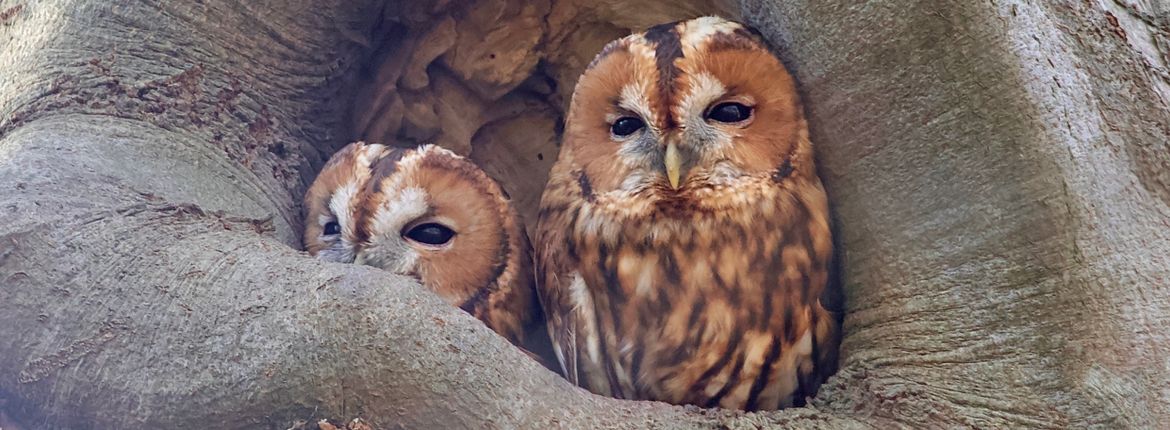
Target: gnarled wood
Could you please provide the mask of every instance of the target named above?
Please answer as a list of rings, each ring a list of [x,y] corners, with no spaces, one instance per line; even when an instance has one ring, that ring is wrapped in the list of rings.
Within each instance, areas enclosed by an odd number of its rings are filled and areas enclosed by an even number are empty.
[[[316,263],[298,251],[299,197],[326,155],[350,138],[349,97],[360,68],[378,47],[379,16],[398,5],[376,2],[170,2],[158,5],[79,0],[52,3],[2,0],[0,6],[0,396],[8,415],[32,428],[287,428],[297,422],[362,417],[376,426],[412,428],[605,428],[789,426],[801,428],[930,427],[1154,427],[1169,420],[1170,289],[1170,113],[1166,67],[1168,20],[1148,2],[938,3],[743,0],[741,15],[775,42],[802,85],[823,173],[838,215],[848,297],[842,367],[809,408],[757,415],[603,399],[570,386],[528,359],[474,320],[408,281],[369,268]],[[633,25],[639,15],[674,10],[625,2],[600,2],[591,27],[557,14],[566,4],[552,2],[547,37],[588,44]],[[402,23],[428,22],[429,9],[403,8]],[[569,57],[547,72],[561,80],[578,64]],[[493,135],[518,137],[503,120]],[[565,93],[528,82],[538,94]]]

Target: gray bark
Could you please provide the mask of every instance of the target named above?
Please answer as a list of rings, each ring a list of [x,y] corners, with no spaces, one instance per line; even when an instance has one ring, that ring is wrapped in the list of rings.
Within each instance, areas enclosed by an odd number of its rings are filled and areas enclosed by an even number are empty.
[[[926,427],[1153,427],[1170,421],[1170,129],[1169,21],[1158,5],[1072,2],[877,2],[744,0],[741,13],[775,43],[802,85],[824,177],[836,210],[847,308],[841,370],[808,408],[749,414],[605,399],[574,388],[524,356],[473,319],[411,282],[370,268],[317,263],[299,251],[299,197],[328,153],[345,142],[345,107],[339,100],[367,50],[351,39],[370,32],[382,5],[376,2],[168,2],[164,5],[99,1],[23,2],[0,0],[0,396],[9,416],[31,428],[287,428],[300,420],[363,418],[377,426],[411,428],[641,428],[786,426],[799,428]]]

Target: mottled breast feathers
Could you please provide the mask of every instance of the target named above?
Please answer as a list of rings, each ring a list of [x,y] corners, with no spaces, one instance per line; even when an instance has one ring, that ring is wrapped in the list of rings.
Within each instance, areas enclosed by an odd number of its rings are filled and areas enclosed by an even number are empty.
[[[582,75],[572,96],[562,148],[544,193],[536,232],[538,288],[557,356],[569,380],[594,392],[615,397],[753,410],[801,405],[835,369],[838,321],[820,302],[828,284],[833,251],[826,194],[817,175],[802,106],[790,75],[751,29],[721,18],[707,17],[657,26],[609,44]]]

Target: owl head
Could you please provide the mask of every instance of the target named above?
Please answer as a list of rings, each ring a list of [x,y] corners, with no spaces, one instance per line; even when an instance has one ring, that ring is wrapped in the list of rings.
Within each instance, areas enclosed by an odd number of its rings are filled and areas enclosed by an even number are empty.
[[[356,224],[362,194],[369,179],[373,163],[389,152],[385,145],[354,142],[341,149],[328,161],[304,197],[304,206],[306,213],[304,239],[306,249],[310,254],[322,260],[336,262],[353,262],[358,244]]]
[[[355,230],[359,242],[354,262],[382,268],[396,273],[414,276],[453,303],[462,305],[486,285],[516,281],[501,278],[523,276],[532,277],[530,273],[509,273],[529,268],[527,238],[503,189],[474,164],[450,151],[434,145],[425,145],[415,149],[396,149],[382,157],[372,165],[370,178],[365,187]]]
[[[746,180],[793,175],[814,175],[802,110],[792,78],[756,33],[743,25],[717,17],[703,17],[692,20],[660,25],[612,42],[603,49],[579,79],[570,107],[561,157],[590,181],[588,191],[599,194],[637,196],[642,202],[648,197],[700,196],[707,191],[733,187]]]

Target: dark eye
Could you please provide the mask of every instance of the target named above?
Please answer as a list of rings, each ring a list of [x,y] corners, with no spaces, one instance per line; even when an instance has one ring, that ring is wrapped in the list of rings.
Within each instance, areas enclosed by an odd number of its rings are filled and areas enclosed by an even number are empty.
[[[611,127],[612,133],[617,136],[627,136],[643,128],[644,124],[642,120],[634,117],[623,117],[615,121]]]
[[[725,123],[733,123],[743,121],[747,119],[751,116],[751,108],[743,104],[732,102],[726,102],[715,106],[707,115],[707,119]]]
[[[411,240],[425,244],[434,245],[441,245],[450,241],[456,233],[446,226],[436,223],[424,223],[412,228],[403,235]]]
[[[341,231],[339,223],[335,221],[326,223],[323,228],[323,235],[333,235],[340,234]]]

